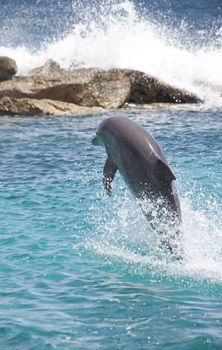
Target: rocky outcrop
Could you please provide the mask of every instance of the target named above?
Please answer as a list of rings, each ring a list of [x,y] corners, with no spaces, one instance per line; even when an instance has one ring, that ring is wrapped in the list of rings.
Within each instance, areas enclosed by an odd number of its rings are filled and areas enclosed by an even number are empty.
[[[0,56],[0,82],[3,81],[12,79],[12,78],[17,72],[17,66],[15,60],[12,59],[8,57],[2,56]]]
[[[56,63],[51,60],[44,65],[34,69],[26,76],[21,76],[15,77],[11,80],[7,80],[0,82],[0,114],[48,115],[69,113],[78,114],[88,114],[89,108],[93,114],[96,110],[100,111],[101,108],[109,109],[122,107],[127,103],[139,104],[162,103],[197,103],[201,102],[197,96],[184,90],[173,87],[159,80],[140,71],[121,69],[115,69],[107,71],[96,68],[64,70]],[[86,108],[85,113],[81,108]]]
[[[176,88],[162,82],[155,78],[144,73],[139,71],[129,70],[117,70],[122,72],[129,78],[131,85],[131,90],[130,97],[128,102],[138,104],[163,103],[172,103],[176,104],[185,103],[200,103],[201,101],[196,95],[185,90]]]
[[[58,101],[43,99],[39,100],[35,99],[24,98],[2,97],[0,100],[0,115],[19,115],[32,116],[37,115],[41,116],[48,115],[62,115],[66,114],[81,115],[89,115],[96,114],[104,112],[104,109],[96,107],[91,108],[87,107],[83,107],[70,103]]]
[[[131,86],[129,79],[122,72],[107,72],[96,69],[81,69],[68,73],[64,74],[58,77],[56,76],[53,78],[34,75],[23,77],[18,77],[10,82],[4,82],[0,84],[0,96],[6,96],[18,98],[50,99],[77,104],[81,106],[92,107],[115,108],[121,107],[129,99]]]
[[[116,108],[122,107],[129,98],[131,85],[129,80],[123,73],[99,71],[87,82],[80,81],[79,83],[75,82],[76,78],[74,73],[70,73],[69,78],[73,77],[74,81],[65,81],[65,76],[59,84],[55,84],[47,89],[39,89],[39,91],[34,94],[34,98],[46,98],[64,101],[74,103],[83,106],[91,107]]]
[[[48,76],[55,77],[53,76],[64,74],[65,71],[62,69],[58,63],[50,59],[43,65],[39,67],[37,67],[33,69],[29,72],[29,75],[37,76],[41,76],[50,77]]]

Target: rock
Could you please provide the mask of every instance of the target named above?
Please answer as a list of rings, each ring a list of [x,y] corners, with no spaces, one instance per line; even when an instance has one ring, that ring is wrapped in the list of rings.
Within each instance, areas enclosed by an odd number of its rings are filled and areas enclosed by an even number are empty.
[[[69,73],[64,74],[60,76],[50,77],[37,76],[19,77],[10,82],[3,82],[0,86],[0,96],[6,96],[20,98],[24,97],[38,99],[49,99],[72,103],[82,106],[90,107],[117,108],[123,106],[126,101],[128,101],[130,95],[131,85],[128,77],[121,72],[106,72],[102,70],[91,68],[93,69],[78,69]]]
[[[85,69],[76,69],[70,72],[64,71],[54,62],[50,61],[44,66],[39,68],[33,74],[23,77],[16,77],[9,81],[4,81],[0,83],[0,113],[4,114],[45,115],[70,113],[73,114],[91,114],[89,109],[84,110],[80,109],[81,107],[92,108],[118,108],[124,106],[126,102],[137,104],[164,103],[198,103],[202,101],[195,95],[186,91],[168,85],[142,72],[130,70],[118,69],[107,71],[95,68]]]
[[[59,75],[64,74],[65,71],[62,69],[58,63],[50,59],[43,65],[39,67],[32,69],[29,73],[29,75],[38,76],[46,76],[44,77],[54,76],[54,77]]]
[[[130,95],[130,89],[131,87],[129,79],[122,73],[99,71],[93,78],[87,82],[83,83],[64,83],[60,85],[55,85],[47,89],[41,90],[34,95],[35,98],[47,98],[65,101],[70,102],[77,104],[81,106],[93,107],[94,106],[106,108],[118,108],[124,105],[124,104],[128,99]]]
[[[8,96],[13,97],[20,98],[24,97],[33,98],[34,95],[43,94],[44,90],[51,92],[50,88],[58,88],[61,92],[61,87],[65,85],[76,85],[89,83],[100,70],[96,69],[81,69],[76,71],[72,74],[68,74],[51,77],[47,77],[40,75],[22,76],[16,77],[11,81],[5,81],[0,84],[0,96]]]
[[[12,79],[12,78],[17,72],[17,66],[15,60],[12,59],[8,57],[4,56],[0,56],[0,82],[3,81]]]
[[[92,108],[85,107],[81,107],[71,103],[69,103],[44,99],[40,100],[27,98],[21,98],[19,99],[11,97],[2,97],[0,100],[0,115],[16,115],[35,116],[58,115],[70,114],[75,115],[92,115],[104,112],[104,109],[96,107]]]
[[[129,79],[131,83],[131,92],[128,103],[142,104],[159,103],[176,103],[174,104],[183,103],[198,103],[203,102],[196,95],[185,90],[176,88],[169,85],[159,80],[140,71],[128,70],[121,70],[121,72],[126,75]]]
[[[7,96],[19,98],[24,97],[33,98],[34,95],[43,94],[45,89],[47,91],[54,87],[56,90],[57,86],[60,92],[61,91],[61,87],[65,85],[71,86],[72,84],[75,85],[88,84],[98,73],[104,71],[94,68],[90,69],[79,69],[68,75],[68,73],[53,77],[47,77],[40,75],[22,76],[16,77],[11,81],[5,81],[0,84],[0,96]]]

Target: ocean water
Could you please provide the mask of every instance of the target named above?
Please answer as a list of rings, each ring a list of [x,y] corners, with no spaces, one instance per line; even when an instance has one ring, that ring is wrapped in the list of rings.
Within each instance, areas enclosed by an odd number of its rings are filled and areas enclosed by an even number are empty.
[[[1,247],[0,270],[0,350],[86,349],[217,350],[222,350],[222,179],[222,126],[221,1],[134,1],[108,1],[104,2],[82,1],[9,1],[1,0],[0,55],[9,55],[17,60],[20,75],[52,58],[66,68],[74,66],[110,68],[114,67],[140,69],[176,86],[186,87],[204,99],[203,105],[170,106],[130,107],[95,116],[80,117],[72,116],[46,117],[0,117],[0,235]],[[161,146],[176,176],[178,192],[182,207],[184,260],[180,263],[171,261],[164,251],[160,252],[157,240],[139,207],[120,176],[116,175],[111,199],[104,192],[102,186],[102,170],[106,157],[104,149],[92,145],[91,140],[100,121],[110,115],[124,115],[130,117],[151,132]]]
[[[102,116],[79,117],[12,118],[6,117],[0,120],[1,184],[0,218],[1,222],[0,319],[0,336],[2,349],[160,349],[221,349],[222,343],[222,273],[221,170],[221,122],[218,110],[206,109],[153,109],[137,112],[123,111],[119,113],[129,116],[148,129],[156,138],[163,148],[176,175],[183,216],[183,239],[185,258],[181,264],[168,261],[164,256],[157,258],[155,239],[136,202],[129,192],[120,176],[115,177],[111,199],[103,192],[101,179],[105,155],[104,150],[91,145],[91,139]]]

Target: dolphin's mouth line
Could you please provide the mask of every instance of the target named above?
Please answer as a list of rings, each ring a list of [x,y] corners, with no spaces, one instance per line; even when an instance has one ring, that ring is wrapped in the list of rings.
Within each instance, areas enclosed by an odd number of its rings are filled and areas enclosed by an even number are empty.
[[[95,135],[92,139],[92,141],[91,141],[94,146],[99,146],[103,145],[103,140],[101,136],[97,131]]]
[[[92,139],[92,143],[94,146],[98,146],[101,145],[101,141],[99,136],[97,132],[94,137]]]
[[[94,146],[98,145],[97,135],[95,135],[92,139],[91,141]]]

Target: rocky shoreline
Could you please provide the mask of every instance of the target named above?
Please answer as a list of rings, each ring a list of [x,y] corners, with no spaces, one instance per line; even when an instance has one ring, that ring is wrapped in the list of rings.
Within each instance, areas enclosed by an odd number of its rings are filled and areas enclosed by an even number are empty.
[[[184,90],[173,87],[158,80],[154,77],[148,75],[142,72],[128,69],[112,69],[108,71],[96,68],[76,68],[72,70],[64,70],[55,62],[51,60],[47,61],[45,65],[36,68],[31,71],[25,76],[17,76],[17,67],[15,61],[7,57],[0,57],[0,116],[5,115],[25,115],[29,116],[36,115],[58,115],[67,114],[82,115],[102,113],[105,110],[121,108],[130,103],[138,105],[157,103],[170,103],[174,104],[193,103],[197,104],[202,102],[200,98],[194,94]]]

